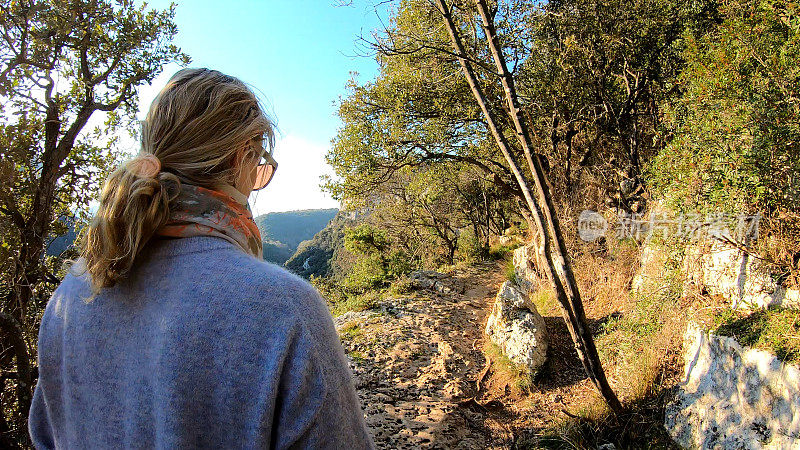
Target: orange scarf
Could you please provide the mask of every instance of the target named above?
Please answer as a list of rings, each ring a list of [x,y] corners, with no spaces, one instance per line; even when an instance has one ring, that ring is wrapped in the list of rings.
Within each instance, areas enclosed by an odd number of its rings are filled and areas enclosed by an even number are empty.
[[[254,220],[248,204],[242,204],[229,195],[225,193],[181,182],[181,192],[170,206],[170,216],[167,223],[156,231],[157,235],[176,238],[196,236],[216,236],[227,240],[235,244],[244,251],[259,259],[263,258],[262,242],[260,232]]]

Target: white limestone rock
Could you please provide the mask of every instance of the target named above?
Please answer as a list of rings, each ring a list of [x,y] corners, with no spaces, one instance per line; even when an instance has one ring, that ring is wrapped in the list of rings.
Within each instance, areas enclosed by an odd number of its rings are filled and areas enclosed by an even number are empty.
[[[535,289],[536,283],[540,276],[534,261],[537,261],[535,244],[525,245],[514,250],[513,255],[513,259],[514,273],[517,285],[524,292],[531,292]]]
[[[684,260],[684,271],[689,281],[705,288],[709,293],[721,295],[731,300],[733,308],[753,309],[763,307],[778,306],[787,308],[800,309],[800,291],[781,286],[772,279],[757,259],[737,249],[715,240],[709,245],[692,244],[687,247]]]
[[[363,311],[348,311],[344,313],[333,318],[335,327],[338,331],[339,330],[346,325],[351,323],[356,322],[360,324],[374,316],[380,314],[376,311],[372,310],[365,310]]]
[[[666,407],[665,427],[674,440],[684,448],[784,449],[800,447],[800,370],[794,366],[784,364],[768,351],[741,347],[733,338],[714,335],[703,331],[696,324],[690,323],[684,336],[683,351],[685,365],[683,382],[677,387],[675,397]]]
[[[632,280],[631,288],[632,292],[636,294],[648,295],[660,291],[668,282],[667,270],[668,264],[667,252],[661,246],[648,242],[643,245],[640,255],[641,267]]]
[[[529,369],[532,374],[538,372],[546,360],[548,344],[544,320],[532,303],[527,300],[527,293],[522,290],[514,282],[506,281],[501,287],[498,293],[491,313],[487,321],[485,332],[493,343],[499,346],[503,353],[512,361]]]
[[[428,289],[445,295],[454,292],[453,288],[442,281],[450,276],[439,272],[423,270],[417,270],[410,273],[411,284],[414,289]]]

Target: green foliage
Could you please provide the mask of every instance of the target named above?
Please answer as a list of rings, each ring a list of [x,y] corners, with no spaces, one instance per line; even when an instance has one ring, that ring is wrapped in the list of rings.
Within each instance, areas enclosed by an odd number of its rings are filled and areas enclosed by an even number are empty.
[[[765,349],[775,353],[780,360],[789,363],[800,363],[800,312],[789,309],[759,309],[747,315],[742,314],[729,308],[716,317],[717,325],[715,333],[720,335],[731,336],[743,345]]]
[[[687,33],[684,39],[686,66],[680,78],[683,96],[667,107],[667,127],[672,133],[670,143],[653,162],[648,171],[655,191],[670,201],[670,206],[681,211],[722,211],[752,213],[760,211],[766,216],[779,211],[795,211],[800,197],[800,111],[799,83],[800,77],[800,11],[797,4],[770,0],[737,0],[723,3],[722,10],[724,21],[714,32],[699,38]]]
[[[458,234],[457,241],[457,248],[460,259],[469,263],[488,258],[488,250],[479,239],[472,229],[464,229]]]
[[[505,264],[504,269],[504,273],[505,277],[508,281],[515,282],[517,281],[516,272],[516,268],[514,265],[513,260],[508,260]]]
[[[278,264],[282,264],[290,258],[294,254],[293,249],[290,248],[285,244],[281,242],[269,241],[262,243],[263,247],[262,255],[264,260]]]
[[[363,331],[357,322],[353,320],[353,322],[345,324],[339,331],[341,337],[346,339],[351,340],[358,337],[362,335]]]
[[[404,275],[394,280],[387,291],[386,294],[391,297],[400,297],[409,294],[413,292],[413,285],[411,280],[408,276]]]
[[[346,289],[359,292],[378,287],[382,287],[387,280],[388,276],[385,263],[381,255],[377,254],[372,254],[359,258],[348,275],[343,281],[343,285]]]
[[[384,230],[378,229],[366,224],[362,224],[352,228],[345,230],[345,248],[356,254],[369,256],[372,255],[381,255],[390,249],[387,234]]]
[[[561,314],[561,312],[555,296],[550,288],[543,289],[539,289],[531,294],[531,301],[536,307],[538,312],[543,315],[556,315]]]
[[[339,281],[331,277],[323,277],[312,275],[310,281],[320,293],[327,302],[333,316],[337,316],[349,311],[361,311],[374,308],[381,299],[381,295],[380,291],[374,290],[369,290],[361,292],[355,292],[347,288]]]
[[[407,252],[415,264],[430,267],[453,263],[458,251],[458,230],[466,226],[472,227],[477,239],[484,243],[490,234],[503,232],[514,207],[500,187],[508,188],[516,182],[482,123],[482,115],[461,73],[457,60],[435,48],[449,48],[449,37],[442,27],[440,14],[425,1],[401,1],[387,31],[392,44],[403,50],[398,52],[384,47],[379,52],[380,73],[375,80],[360,84],[354,78],[348,85],[348,94],[340,103],[338,113],[342,124],[325,159],[333,167],[336,177],[327,179],[324,188],[347,207],[369,208],[395,244]],[[437,42],[437,46],[427,47],[421,42]]]
[[[391,279],[393,280],[408,274],[414,267],[410,258],[403,250],[393,249],[389,255],[387,263],[387,279]]]
[[[709,25],[706,17],[714,2],[677,2],[669,0],[561,0],[518,5],[516,13],[525,25],[524,45],[531,47],[531,53],[523,56],[517,82],[520,95],[530,100],[525,108],[531,122],[531,132],[538,152],[548,156],[551,170],[548,176],[554,187],[553,194],[559,204],[570,200],[583,206],[576,209],[596,209],[597,202],[606,200],[613,206],[632,209],[635,198],[631,192],[623,193],[620,184],[629,180],[639,181],[642,165],[659,149],[658,132],[660,125],[659,103],[672,96],[672,87],[682,65],[680,50],[676,44],[685,28],[704,29]],[[597,186],[602,189],[603,198],[597,198]],[[578,194],[569,200],[569,194]]]
[[[337,316],[349,311],[357,311],[355,312],[376,308],[381,298],[380,292],[376,291],[369,291],[362,293],[348,296],[344,301],[334,304],[331,310],[332,315]]]
[[[363,361],[367,359],[366,355],[362,352],[358,350],[353,350],[348,352],[348,356],[349,354],[354,360],[359,361]]]
[[[343,253],[348,253],[344,247],[344,230],[354,225],[356,221],[352,213],[345,211],[339,211],[327,225],[309,240],[301,242],[296,251],[286,262],[285,266],[293,272],[303,277],[318,276],[328,276],[339,277],[346,271],[342,266],[342,260]]]
[[[409,272],[412,267],[407,254],[401,250],[393,248],[385,230],[379,229],[367,224],[362,224],[345,230],[344,247],[358,257],[350,272],[343,281],[344,288],[356,292],[362,292],[369,289],[384,287],[392,280]]]
[[[515,387],[523,393],[528,393],[534,384],[534,380],[538,374],[532,373],[528,368],[523,365],[518,364],[509,359],[497,345],[490,342],[488,346],[487,356],[491,358],[497,369],[509,375]]]
[[[514,241],[514,242],[507,244],[490,246],[487,257],[491,260],[498,260],[510,258],[515,250],[523,244],[519,241]]]
[[[347,298],[346,294],[339,283],[331,277],[323,276],[319,276],[312,274],[309,279],[309,282],[319,291],[321,295],[327,302],[331,306],[344,302]]]
[[[406,276],[413,268],[412,262],[404,251],[393,246],[385,231],[367,223],[363,223],[343,230],[343,248],[352,258],[351,264],[346,271],[333,273],[323,276],[311,275],[311,281],[328,301],[334,316],[350,310],[357,311],[374,307],[380,299],[386,296],[396,296],[409,292],[410,282]]]

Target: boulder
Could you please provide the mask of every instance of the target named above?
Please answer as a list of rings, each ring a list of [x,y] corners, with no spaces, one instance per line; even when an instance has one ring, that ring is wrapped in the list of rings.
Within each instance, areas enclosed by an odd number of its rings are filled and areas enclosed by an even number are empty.
[[[534,245],[527,245],[517,248],[513,253],[513,259],[514,273],[517,285],[521,289],[525,292],[531,292],[535,290],[537,280],[541,277],[535,265],[532,261],[538,261],[536,254],[536,249]]]
[[[429,270],[416,270],[410,273],[410,278],[415,279],[440,279],[447,278],[449,275],[435,271]]]
[[[685,334],[683,343],[684,375],[682,382],[677,386],[674,399],[667,405],[665,415],[665,428],[675,441],[684,448],[702,448],[769,449],[800,448],[800,370],[795,366],[783,364],[776,356],[767,351],[743,347],[731,338],[705,332],[697,325],[690,323]]]
[[[498,293],[491,313],[487,321],[485,332],[492,342],[496,344],[509,359],[515,363],[527,368],[533,374],[539,371],[546,360],[548,344],[544,320],[532,303],[528,301],[528,294],[514,283],[508,281],[503,284]]]
[[[510,236],[498,236],[496,240],[497,244],[501,245],[509,245],[513,242],[513,238]]]
[[[440,280],[442,280],[449,277],[449,275],[434,271],[424,270],[417,270],[410,273],[411,285],[414,289],[429,289],[441,294],[449,294],[454,292],[454,288]],[[463,292],[463,288],[457,287],[456,291]]]

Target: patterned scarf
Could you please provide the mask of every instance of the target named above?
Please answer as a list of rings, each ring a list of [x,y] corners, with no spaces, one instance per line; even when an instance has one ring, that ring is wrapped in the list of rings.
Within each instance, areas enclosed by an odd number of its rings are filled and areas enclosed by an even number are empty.
[[[170,206],[170,217],[167,223],[156,231],[157,235],[176,238],[196,236],[216,236],[227,240],[237,245],[244,251],[259,259],[263,258],[261,235],[245,197],[241,195],[244,199],[244,204],[237,200],[230,194],[185,183],[181,183],[181,192]]]

